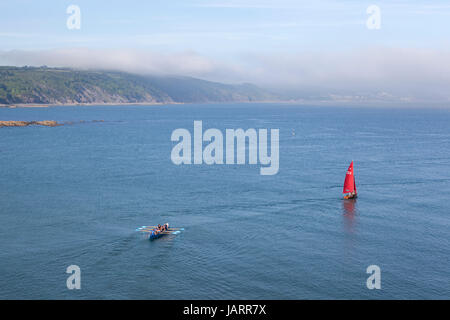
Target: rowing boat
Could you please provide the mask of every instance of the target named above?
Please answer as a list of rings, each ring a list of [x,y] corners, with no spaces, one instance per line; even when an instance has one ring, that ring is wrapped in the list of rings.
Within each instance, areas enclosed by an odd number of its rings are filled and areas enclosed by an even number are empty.
[[[164,235],[173,234],[177,234],[181,231],[185,229],[183,228],[169,228],[165,231],[163,231],[156,233],[155,230],[158,226],[143,226],[138,228],[137,227],[136,231],[147,233],[149,233],[148,239],[150,240],[154,240],[163,237]]]

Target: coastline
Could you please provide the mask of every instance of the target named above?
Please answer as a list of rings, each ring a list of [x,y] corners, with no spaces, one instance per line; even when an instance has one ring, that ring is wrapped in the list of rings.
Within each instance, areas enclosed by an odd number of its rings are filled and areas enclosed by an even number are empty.
[[[0,104],[0,108],[12,108],[10,109],[19,108],[45,108],[49,107],[70,106],[124,106],[128,105],[132,106],[149,105],[155,105],[178,104],[184,104],[182,103],[176,103],[172,102],[170,103],[148,102],[141,102],[137,103],[77,103],[45,104],[35,104],[37,103],[23,104],[24,103],[7,105],[5,104]]]
[[[115,103],[111,102],[105,103],[72,103],[50,104],[38,104],[34,103],[26,104],[0,104],[0,108],[10,109],[21,108],[42,108],[57,107],[96,106],[147,106],[178,105],[201,104],[226,104],[230,103],[249,104],[267,104],[274,103],[286,105],[295,105],[315,107],[354,107],[358,108],[363,107],[392,108],[422,108],[426,106],[429,108],[446,109],[450,108],[450,103],[444,102],[424,102],[420,101],[416,102],[407,102],[377,101],[366,101],[358,103],[350,101],[341,101],[337,100],[333,101],[323,100],[272,100],[267,100],[263,101],[234,101],[212,102],[141,102],[127,103],[119,102]]]
[[[209,101],[203,102],[132,102],[128,103],[120,102],[110,102],[106,103],[102,102],[94,103],[69,103],[47,104],[26,103],[10,104],[0,104],[0,108],[8,108],[12,109],[17,108],[46,108],[50,107],[79,106],[146,106],[169,105],[176,105],[199,104],[215,104],[238,103],[252,104],[257,103],[299,103],[303,101],[285,100],[264,100],[262,101],[223,101],[213,102]]]
[[[216,101],[194,102],[132,102],[128,103],[120,102],[110,102],[106,103],[102,102],[94,103],[69,103],[47,104],[26,103],[10,104],[0,104],[0,108],[8,108],[12,109],[17,108],[39,108],[58,107],[71,106],[69,107],[78,106],[147,106],[170,105],[178,105],[201,104],[219,104],[240,103],[245,104],[272,103],[291,104],[295,104],[314,105],[314,103],[303,100],[256,100],[254,101]]]

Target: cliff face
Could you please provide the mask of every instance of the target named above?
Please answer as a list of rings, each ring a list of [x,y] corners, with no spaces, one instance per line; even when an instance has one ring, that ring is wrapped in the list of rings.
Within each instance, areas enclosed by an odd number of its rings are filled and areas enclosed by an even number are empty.
[[[120,72],[96,71],[83,71],[67,69],[42,67],[38,68],[30,67],[0,67],[0,104],[66,104],[89,103],[141,103],[204,102],[236,102],[276,100],[275,96],[255,86],[249,84],[237,85],[229,85],[185,77],[168,77],[142,76]]]

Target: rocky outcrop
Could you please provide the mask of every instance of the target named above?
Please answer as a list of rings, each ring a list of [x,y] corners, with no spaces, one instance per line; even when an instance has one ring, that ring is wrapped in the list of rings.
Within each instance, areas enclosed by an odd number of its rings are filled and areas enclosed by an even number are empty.
[[[37,125],[53,127],[63,125],[53,120],[45,120],[43,121],[0,121],[0,127],[23,127],[31,125]]]
[[[65,122],[59,122],[52,120],[46,120],[42,121],[0,121],[0,128],[3,127],[23,127],[33,125],[37,125],[53,127],[65,125],[72,125],[78,123],[85,123],[92,122],[90,123],[104,122],[104,120],[95,120],[87,121],[83,120],[75,122],[71,121]]]

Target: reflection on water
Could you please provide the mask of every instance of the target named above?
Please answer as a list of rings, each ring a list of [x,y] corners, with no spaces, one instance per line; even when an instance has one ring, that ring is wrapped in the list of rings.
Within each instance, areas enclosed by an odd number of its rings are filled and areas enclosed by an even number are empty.
[[[342,204],[342,208],[345,228],[348,233],[354,233],[355,225],[356,220],[355,217],[357,214],[357,209],[356,207],[357,199],[346,199],[348,200],[343,200]]]

